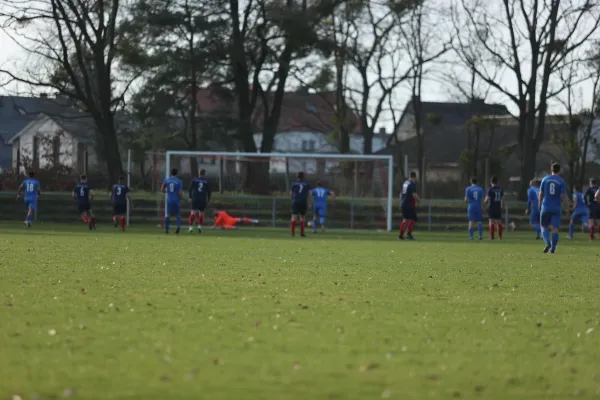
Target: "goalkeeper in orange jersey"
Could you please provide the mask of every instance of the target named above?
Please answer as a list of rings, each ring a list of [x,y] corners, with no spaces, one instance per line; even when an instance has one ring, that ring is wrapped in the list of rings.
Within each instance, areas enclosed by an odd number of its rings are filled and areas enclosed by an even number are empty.
[[[238,228],[237,225],[239,223],[247,223],[256,224],[259,222],[257,219],[243,218],[236,218],[229,215],[224,211],[215,210],[213,214],[214,219],[214,223],[212,228],[219,228],[227,230],[234,230]]]

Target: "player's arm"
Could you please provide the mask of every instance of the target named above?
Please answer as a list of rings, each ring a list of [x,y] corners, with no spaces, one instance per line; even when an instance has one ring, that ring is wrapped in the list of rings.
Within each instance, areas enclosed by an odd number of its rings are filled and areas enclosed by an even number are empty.
[[[72,198],[76,200],[77,199],[76,188],[74,188],[72,192]]]
[[[166,193],[166,191],[167,187],[165,182],[163,182],[161,186],[161,189],[160,189],[162,193]]]
[[[95,195],[95,191],[92,189],[90,189],[89,192],[89,200],[91,201],[93,200]]]
[[[109,194],[109,198],[112,202],[113,199],[114,185],[113,187],[110,191]]]
[[[541,211],[543,199],[544,197],[544,190],[543,192],[542,187],[540,187],[540,189],[538,197],[538,210],[540,210]]]
[[[17,191],[17,196],[16,194],[17,200],[20,198],[20,193],[24,186],[23,183],[21,183],[18,188]]]
[[[131,193],[129,190],[126,194],[126,198],[130,206],[130,208],[133,208],[133,205]]]
[[[207,203],[210,203],[212,196],[212,191],[210,183],[208,183],[206,184],[207,198]]]
[[[598,201],[596,202],[600,201],[600,190],[596,191],[596,192],[594,196],[595,201]]]
[[[490,198],[489,191],[488,191],[484,199],[483,203],[486,204],[489,202]]]
[[[330,193],[332,197],[332,201],[335,202],[336,200],[336,193],[334,191],[330,191]]]
[[[525,212],[525,214],[530,214],[532,206],[532,199],[529,193],[528,192],[528,197],[527,206]]]
[[[572,202],[571,206],[573,210],[579,205],[578,202],[577,196],[574,193],[572,197]]]
[[[501,192],[501,195],[500,206],[503,210],[504,208],[504,196],[503,192]]]
[[[420,197],[417,192],[415,192],[413,193],[413,197],[417,203],[418,202],[420,201]]]
[[[464,202],[467,203],[468,203],[468,195],[467,197],[468,193],[468,189],[466,190],[465,191]]]

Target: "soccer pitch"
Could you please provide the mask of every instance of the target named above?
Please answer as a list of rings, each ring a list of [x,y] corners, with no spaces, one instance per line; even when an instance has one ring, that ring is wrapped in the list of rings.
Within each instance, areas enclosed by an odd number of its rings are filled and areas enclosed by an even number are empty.
[[[0,241],[0,301],[0,398],[42,399],[61,398],[90,399],[372,399],[475,398],[498,399],[596,397],[600,396],[600,291],[599,244],[589,242],[583,233],[571,243],[563,233],[555,255],[541,254],[542,243],[532,239],[533,233],[507,233],[503,242],[468,242],[465,233],[415,233],[416,242],[396,242],[396,233],[364,233],[332,232],[292,239],[287,231],[242,228],[238,231],[207,231],[202,234],[163,235],[159,229],[134,228],[124,234],[103,223],[96,232],[88,232],[84,224],[65,227],[38,225],[27,231],[15,223],[3,225]]]

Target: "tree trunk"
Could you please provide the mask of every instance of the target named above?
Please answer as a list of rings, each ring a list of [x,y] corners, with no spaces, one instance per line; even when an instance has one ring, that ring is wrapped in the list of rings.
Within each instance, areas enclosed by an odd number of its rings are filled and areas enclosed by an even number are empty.
[[[103,141],[101,147],[103,151],[103,154],[107,167],[109,181],[108,182],[109,187],[113,184],[117,182],[119,178],[123,173],[121,158],[113,118],[109,113],[109,117],[103,121],[97,121],[97,126],[101,128],[101,132],[100,132]]]

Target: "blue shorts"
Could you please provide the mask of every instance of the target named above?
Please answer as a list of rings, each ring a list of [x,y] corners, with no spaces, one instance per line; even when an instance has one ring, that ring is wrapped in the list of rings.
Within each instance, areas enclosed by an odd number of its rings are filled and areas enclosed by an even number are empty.
[[[316,216],[323,218],[327,217],[326,216],[326,207],[322,206],[313,206],[313,215]]]
[[[468,215],[468,221],[473,222],[478,222],[483,220],[483,213],[481,208],[474,208],[468,207],[467,213]]]
[[[533,212],[530,212],[530,218],[529,220],[531,225],[536,225],[540,223],[540,214],[537,210]]]
[[[579,221],[580,219],[581,223],[587,223],[589,219],[588,209],[584,209],[586,210],[574,210],[573,215],[572,213],[571,220],[574,222]]]
[[[540,218],[542,227],[546,228],[549,226],[557,228],[561,226],[562,210],[546,210],[542,209],[540,214]]]
[[[37,199],[25,199],[24,202],[25,202],[25,206],[29,209],[33,209],[34,211],[37,207]]]
[[[166,205],[166,207],[167,215],[171,216],[172,215],[179,215],[180,213],[180,203],[176,202],[168,202]]]

